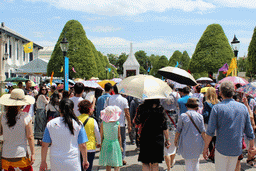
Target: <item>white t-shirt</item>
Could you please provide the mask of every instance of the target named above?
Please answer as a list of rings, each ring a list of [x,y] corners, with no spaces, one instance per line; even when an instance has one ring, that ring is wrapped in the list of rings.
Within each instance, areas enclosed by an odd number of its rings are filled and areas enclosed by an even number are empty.
[[[37,109],[45,109],[46,106],[49,102],[44,95],[39,95],[39,96],[37,100],[36,105]]]
[[[26,156],[27,148],[27,141],[25,128],[32,119],[30,115],[29,114],[24,112],[20,112],[17,116],[16,124],[12,127],[9,127],[7,124],[6,114],[3,115],[1,122],[3,129],[3,140],[4,140],[2,153],[2,157],[9,158],[17,158],[24,157]]]
[[[124,109],[129,109],[128,100],[120,95],[121,94],[115,94],[117,95],[113,95],[108,99],[110,100],[106,100],[105,105],[105,107],[104,108],[108,106],[118,106],[122,111],[119,121],[120,123],[120,127],[125,127],[125,114]]]
[[[81,115],[81,114],[78,110],[78,106],[79,102],[82,102],[80,101],[85,100],[81,97],[75,97],[75,96],[69,99],[72,100],[74,103],[74,112],[77,117]]]

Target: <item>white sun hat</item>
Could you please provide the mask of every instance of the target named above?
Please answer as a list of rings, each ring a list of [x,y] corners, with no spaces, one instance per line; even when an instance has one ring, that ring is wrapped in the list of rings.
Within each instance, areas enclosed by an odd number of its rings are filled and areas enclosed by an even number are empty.
[[[11,93],[12,94],[4,94],[0,99],[0,104],[4,105],[5,106],[21,106],[33,104],[35,103],[35,101],[34,97],[33,97],[29,95],[25,95],[23,90],[16,88],[18,89],[13,89]]]

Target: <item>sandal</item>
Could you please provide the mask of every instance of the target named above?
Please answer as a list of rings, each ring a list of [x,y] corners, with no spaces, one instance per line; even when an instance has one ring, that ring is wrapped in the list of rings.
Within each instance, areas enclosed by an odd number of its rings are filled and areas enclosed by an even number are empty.
[[[247,160],[247,163],[246,163],[248,166],[256,168],[256,162],[255,158],[250,159],[252,160]]]

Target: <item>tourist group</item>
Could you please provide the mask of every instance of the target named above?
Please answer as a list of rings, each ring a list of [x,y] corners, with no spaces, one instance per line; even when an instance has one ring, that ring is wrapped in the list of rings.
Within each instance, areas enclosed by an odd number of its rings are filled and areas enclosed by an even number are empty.
[[[165,162],[167,171],[175,167],[175,154],[181,155],[184,159],[187,171],[200,171],[199,158],[201,154],[209,162],[214,162],[216,171],[240,171],[241,167],[240,162],[243,158],[243,154],[247,153],[247,166],[256,168],[256,150],[254,141],[256,128],[255,123],[256,103],[253,95],[249,93],[242,93],[238,91],[243,85],[229,81],[225,81],[218,85],[209,83],[193,86],[179,85],[170,80],[163,81],[152,76],[143,76],[145,83],[141,75],[126,78],[118,84],[106,82],[102,88],[95,88],[87,87],[81,82],[76,82],[74,86],[67,91],[60,89],[54,85],[48,87],[42,83],[38,92],[31,88],[31,81],[26,81],[25,88],[21,85],[17,88],[11,90],[0,98],[0,104],[4,107],[4,112],[1,116],[1,134],[3,138],[1,163],[3,171],[21,170],[26,171],[32,171],[35,160],[35,144],[41,147],[41,158],[40,171],[44,171],[50,168],[53,171],[91,171],[97,148],[99,149],[99,166],[105,166],[107,171],[113,170],[118,171],[122,166],[133,164],[126,162],[126,143],[135,144],[138,152],[138,161],[142,163],[142,171],[159,171],[159,163]],[[139,81],[127,83],[124,81],[139,77]],[[159,80],[163,86],[151,88],[157,84],[153,80]],[[50,163],[45,162],[50,147]],[[126,139],[126,129],[129,134],[129,143]],[[140,83],[145,85],[140,87]],[[149,85],[149,89],[144,88]]]

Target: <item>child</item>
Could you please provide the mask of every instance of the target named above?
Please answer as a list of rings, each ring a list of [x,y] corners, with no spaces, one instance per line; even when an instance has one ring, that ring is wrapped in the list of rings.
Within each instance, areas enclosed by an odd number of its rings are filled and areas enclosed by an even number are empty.
[[[104,166],[106,166],[106,171],[111,171],[111,167],[115,167],[114,168],[115,171],[119,171],[119,167],[122,166],[122,156],[121,139],[120,126],[118,121],[120,117],[121,111],[120,107],[114,106],[109,106],[102,110],[101,113],[101,118],[103,122],[101,125],[100,134],[101,132],[102,142],[102,146],[99,158],[99,165]]]

